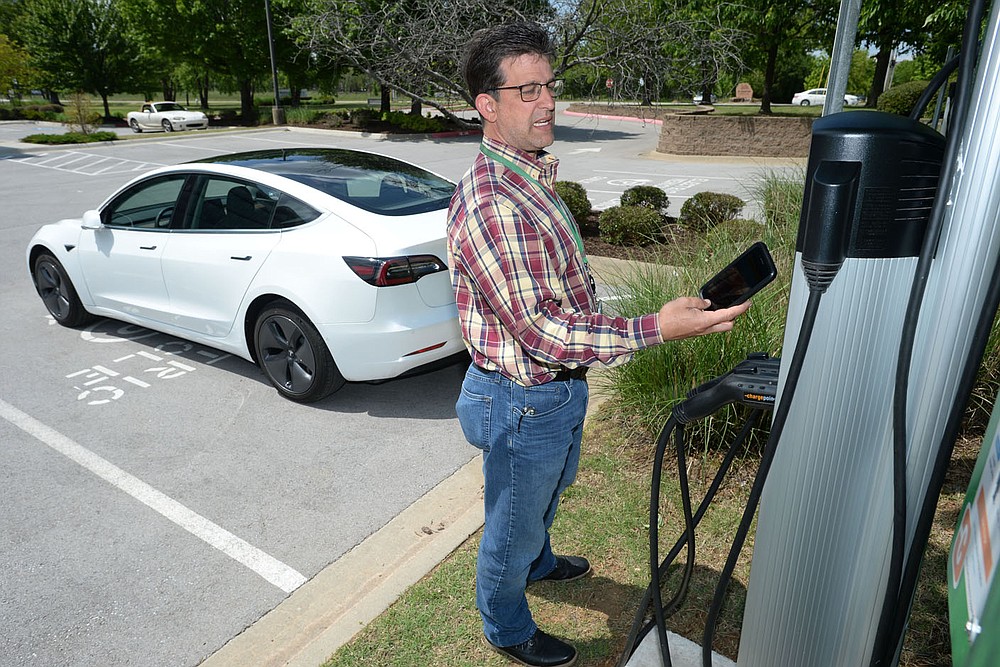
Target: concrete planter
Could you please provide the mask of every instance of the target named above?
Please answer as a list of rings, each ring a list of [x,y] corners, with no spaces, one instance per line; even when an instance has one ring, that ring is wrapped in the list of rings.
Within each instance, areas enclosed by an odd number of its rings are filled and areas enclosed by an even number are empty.
[[[799,117],[685,115],[663,115],[657,150],[663,153],[682,155],[766,157],[807,157],[809,148],[813,118]]]

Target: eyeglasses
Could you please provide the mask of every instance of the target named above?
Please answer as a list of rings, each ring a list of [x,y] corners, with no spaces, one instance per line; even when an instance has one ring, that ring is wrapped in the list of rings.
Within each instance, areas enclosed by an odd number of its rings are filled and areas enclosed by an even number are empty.
[[[544,84],[535,82],[525,84],[518,86],[512,86],[496,87],[489,89],[485,92],[492,90],[518,90],[522,101],[525,102],[533,102],[540,98],[542,87],[547,88],[553,98],[559,97],[563,91],[564,87],[564,81],[560,79],[555,79]]]

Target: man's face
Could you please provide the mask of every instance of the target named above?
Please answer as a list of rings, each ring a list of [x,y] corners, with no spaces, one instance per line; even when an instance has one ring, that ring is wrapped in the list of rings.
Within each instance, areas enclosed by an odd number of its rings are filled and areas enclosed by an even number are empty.
[[[495,122],[487,123],[485,131],[488,136],[525,151],[538,152],[553,143],[555,101],[547,87],[543,85],[538,99],[525,103],[517,89],[496,90],[499,99],[491,100]],[[503,61],[501,71],[505,73],[504,86],[518,86],[530,83],[546,84],[554,79],[553,71],[547,58],[536,54],[526,54]]]

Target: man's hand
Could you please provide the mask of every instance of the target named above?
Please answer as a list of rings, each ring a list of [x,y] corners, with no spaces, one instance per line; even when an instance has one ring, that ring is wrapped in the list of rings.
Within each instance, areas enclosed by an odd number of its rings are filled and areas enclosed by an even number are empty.
[[[708,300],[691,297],[681,297],[667,303],[658,312],[658,323],[663,340],[677,340],[707,334],[732,330],[735,319],[746,311],[751,305],[749,301],[734,307],[712,311],[705,310],[711,305]]]

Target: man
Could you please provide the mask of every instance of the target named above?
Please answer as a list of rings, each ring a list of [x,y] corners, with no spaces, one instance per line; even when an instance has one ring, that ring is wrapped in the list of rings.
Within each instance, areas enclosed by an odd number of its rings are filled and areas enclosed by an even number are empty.
[[[570,581],[588,575],[591,566],[585,558],[553,555],[548,536],[561,494],[576,477],[587,398],[586,367],[626,362],[636,350],[680,338],[729,330],[750,304],[708,312],[709,301],[686,297],[666,303],[658,313],[631,319],[608,317],[597,312],[597,302],[577,225],[553,188],[558,160],[543,150],[554,142],[555,99],[563,84],[552,75],[552,46],[546,33],[534,24],[518,23],[478,31],[467,46],[462,70],[484,127],[481,152],[458,186],[449,211],[449,261],[464,338],[472,358],[456,408],[463,431],[470,443],[483,450],[485,522],[477,563],[477,605],[483,619],[485,639],[493,649],[527,666],[544,667],[570,666],[577,658],[574,647],[536,628],[525,598],[526,585],[539,580]]]

